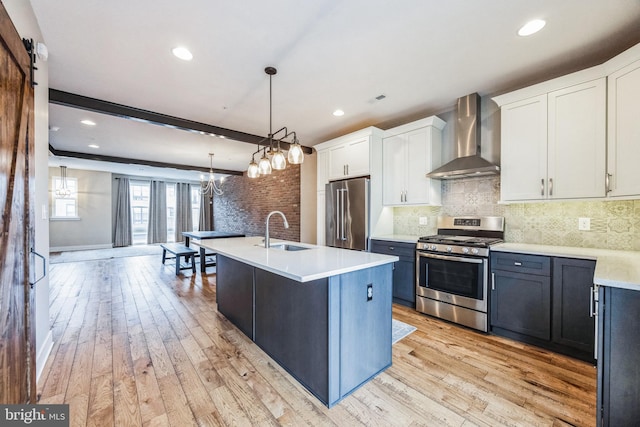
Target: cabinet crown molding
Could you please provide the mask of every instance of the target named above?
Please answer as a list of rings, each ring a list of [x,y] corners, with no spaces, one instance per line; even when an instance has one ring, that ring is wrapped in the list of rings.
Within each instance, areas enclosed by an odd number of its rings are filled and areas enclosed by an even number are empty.
[[[375,127],[372,126],[341,136],[313,146],[318,152],[324,151],[332,147],[351,141],[355,139],[363,138],[372,136],[381,138],[383,134],[382,130]]]
[[[439,130],[443,130],[446,125],[445,121],[436,116],[431,116],[426,118],[420,119],[409,123],[385,130],[383,136],[385,138],[396,135],[408,132],[425,127],[431,126]]]

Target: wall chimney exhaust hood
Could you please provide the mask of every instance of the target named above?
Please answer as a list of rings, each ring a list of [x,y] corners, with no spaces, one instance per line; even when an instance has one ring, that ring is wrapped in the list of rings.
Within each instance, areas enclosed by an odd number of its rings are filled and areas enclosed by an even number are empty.
[[[463,97],[459,98],[457,102],[457,118],[455,130],[456,146],[455,159],[425,175],[429,178],[442,179],[452,179],[494,175],[499,174],[499,166],[493,164],[481,157],[480,120],[480,98],[477,92]]]

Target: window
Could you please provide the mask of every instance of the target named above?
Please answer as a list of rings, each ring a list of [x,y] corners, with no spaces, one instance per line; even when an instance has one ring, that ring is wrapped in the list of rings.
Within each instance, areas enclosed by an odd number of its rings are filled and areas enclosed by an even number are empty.
[[[200,209],[200,202],[201,196],[198,187],[191,185],[191,201],[192,215],[193,231],[198,231],[199,227]]]
[[[175,216],[176,208],[176,185],[173,183],[166,183],[166,197],[167,219],[167,242],[175,242],[175,224],[176,220]]]
[[[77,186],[77,178],[66,177],[67,187],[71,193],[67,196],[60,196],[56,194],[56,190],[62,188],[62,178],[58,176],[54,176],[52,182],[52,213],[51,218],[56,219],[78,219],[78,205],[77,201],[78,197]]]
[[[130,181],[130,198],[133,230],[132,239],[132,245],[142,244],[143,245],[147,243],[147,235],[149,216],[149,202],[150,186],[149,182],[139,181]]]

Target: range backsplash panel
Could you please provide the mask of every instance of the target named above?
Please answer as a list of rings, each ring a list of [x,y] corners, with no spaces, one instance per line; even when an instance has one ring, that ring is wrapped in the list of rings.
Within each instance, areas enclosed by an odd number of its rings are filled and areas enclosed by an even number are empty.
[[[505,239],[509,242],[565,246],[629,250],[640,250],[640,200],[608,201],[560,201],[502,204],[498,204],[500,196],[500,177],[488,177],[455,180],[442,182],[442,207],[394,207],[394,233],[421,236],[436,233],[436,217],[442,215],[505,216]],[[578,220],[581,217],[591,218],[591,231],[578,231]],[[419,225],[419,217],[428,217],[428,226]]]

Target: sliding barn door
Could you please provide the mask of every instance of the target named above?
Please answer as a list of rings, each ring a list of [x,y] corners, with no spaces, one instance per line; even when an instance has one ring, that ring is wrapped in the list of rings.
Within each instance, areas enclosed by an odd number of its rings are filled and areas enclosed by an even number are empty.
[[[33,151],[34,147],[33,90],[30,83],[29,56],[4,7],[0,1],[0,218],[0,404],[35,403],[35,330],[31,325],[34,307],[29,281],[29,262],[33,239],[30,198],[33,193]]]

